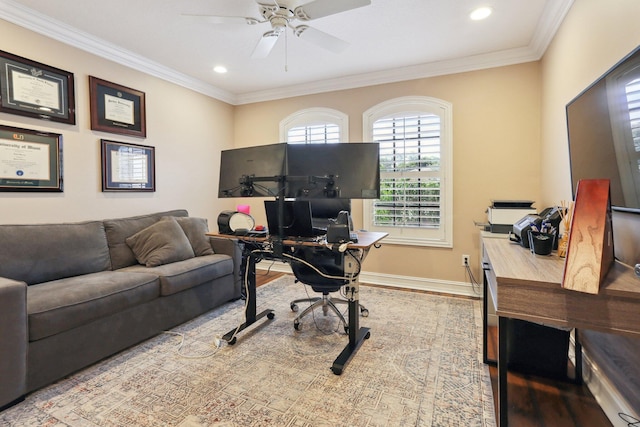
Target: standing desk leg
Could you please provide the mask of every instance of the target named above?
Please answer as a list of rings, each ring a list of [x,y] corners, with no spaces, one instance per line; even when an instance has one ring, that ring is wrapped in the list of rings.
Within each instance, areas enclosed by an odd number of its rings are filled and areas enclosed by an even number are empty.
[[[273,319],[275,316],[273,309],[267,309],[256,315],[256,275],[255,271],[256,259],[255,255],[245,253],[244,256],[248,264],[245,270],[246,274],[244,278],[247,292],[245,304],[245,322],[225,334],[222,339],[226,341],[231,345],[236,344],[236,335],[259,320],[266,316],[269,319]]]
[[[498,407],[499,427],[508,427],[508,410],[507,381],[507,324],[508,318],[499,316],[498,321],[498,360],[497,364],[498,372]]]
[[[352,289],[348,304],[348,324],[349,342],[340,354],[335,360],[331,368],[332,372],[337,375],[341,375],[344,369],[358,350],[364,341],[370,337],[370,328],[360,327],[359,322],[360,309],[359,304],[359,278],[352,279],[350,285]],[[345,273],[351,275],[356,272],[358,267],[354,266],[352,261],[347,261],[345,255]],[[360,260],[361,263],[366,255],[366,250]]]

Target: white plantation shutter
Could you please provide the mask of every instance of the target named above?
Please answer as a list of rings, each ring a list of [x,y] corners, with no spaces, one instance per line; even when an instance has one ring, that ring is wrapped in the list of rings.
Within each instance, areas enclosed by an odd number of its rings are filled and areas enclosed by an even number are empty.
[[[365,225],[368,229],[389,232],[391,236],[384,241],[395,243],[441,246],[452,246],[451,215],[451,106],[441,101],[422,97],[407,97],[389,101],[365,112],[365,134],[380,147],[381,198],[365,204]]]
[[[373,127],[373,141],[380,143],[381,198],[373,203],[373,223],[377,226],[424,227],[430,228],[439,227],[441,222],[440,213],[440,119],[437,115],[426,115],[390,117],[377,120]]]
[[[329,143],[348,142],[348,116],[340,111],[322,107],[300,110],[290,115],[280,122],[280,140],[286,142],[294,144],[299,143]]]
[[[340,127],[334,123],[323,123],[321,124],[303,125],[290,128],[287,135],[286,141],[291,144],[308,143],[336,143],[340,142]]]

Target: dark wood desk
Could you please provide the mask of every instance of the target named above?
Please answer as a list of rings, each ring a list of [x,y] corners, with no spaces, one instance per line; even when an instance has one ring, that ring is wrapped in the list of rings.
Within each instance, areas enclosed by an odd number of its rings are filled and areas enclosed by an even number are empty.
[[[370,329],[359,325],[359,276],[361,265],[371,248],[378,244],[388,234],[379,232],[358,232],[358,242],[349,244],[344,253],[348,253],[354,257],[354,262],[344,262],[345,277],[349,277],[351,282],[346,285],[351,289],[348,293],[348,328],[349,342],[334,362],[331,368],[334,374],[340,375],[364,341],[370,337]],[[224,335],[223,339],[231,345],[236,343],[236,335],[262,318],[274,319],[275,314],[272,309],[266,309],[260,313],[256,313],[256,291],[255,266],[262,258],[277,259],[288,261],[287,255],[269,251],[268,245],[273,241],[268,237],[237,236],[208,233],[209,236],[236,239],[246,243],[243,252],[243,259],[246,264],[244,278],[247,294],[247,303],[245,307],[245,322]],[[326,246],[326,242],[300,239],[286,238],[281,243],[283,247],[289,248],[299,246]]]
[[[640,280],[635,277],[631,267],[615,262],[602,285],[598,294],[594,295],[561,288],[564,265],[564,260],[556,255],[544,256],[534,255],[528,250],[505,239],[483,239],[484,300],[483,307],[484,314],[483,327],[485,332],[483,354],[486,364],[487,326],[487,308],[489,294],[498,317],[498,410],[499,426],[504,427],[508,426],[507,393],[507,319],[514,318],[553,326],[595,330],[602,332],[640,337]],[[581,348],[577,339],[576,350],[576,368],[580,376],[581,364]]]

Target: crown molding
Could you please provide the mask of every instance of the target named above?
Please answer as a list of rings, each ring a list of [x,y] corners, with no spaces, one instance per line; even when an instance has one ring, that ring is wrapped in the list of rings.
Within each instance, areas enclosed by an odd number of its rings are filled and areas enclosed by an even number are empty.
[[[533,50],[537,53],[538,59],[542,58],[548,47],[573,4],[575,0],[565,0],[561,1],[549,1],[546,5],[537,27],[530,45]]]
[[[197,79],[191,77],[113,44],[107,42],[101,39],[32,10],[10,0],[0,0],[0,16],[7,21],[27,29],[95,55],[136,70],[195,91],[230,104],[234,104],[236,100],[234,95]]]
[[[348,76],[242,94],[234,94],[184,74],[139,55],[48,17],[10,0],[0,0],[0,13],[2,19],[53,39],[125,66],[206,95],[232,105],[239,105],[362,87],[385,84],[511,65],[540,60],[569,10],[574,0],[548,1],[531,42],[527,47],[496,52],[451,60],[421,64],[374,72]]]
[[[236,101],[237,105],[322,93],[332,91],[344,90],[405,81],[437,76],[473,71],[534,61],[541,57],[529,47],[461,58],[447,61],[442,61],[397,68],[389,70],[360,74],[296,85],[237,95]]]

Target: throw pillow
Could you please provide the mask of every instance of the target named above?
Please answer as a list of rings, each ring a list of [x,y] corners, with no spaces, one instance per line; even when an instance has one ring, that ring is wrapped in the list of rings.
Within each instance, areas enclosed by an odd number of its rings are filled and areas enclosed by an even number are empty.
[[[209,230],[207,220],[204,218],[190,217],[176,217],[175,219],[182,228],[191,245],[194,252],[195,256],[212,255],[214,252],[211,246],[209,238],[206,234]]]
[[[194,252],[188,239],[180,226],[173,217],[168,217],[140,231],[126,239],[126,243],[130,247],[139,263],[151,267],[170,263],[187,259],[194,257]]]

